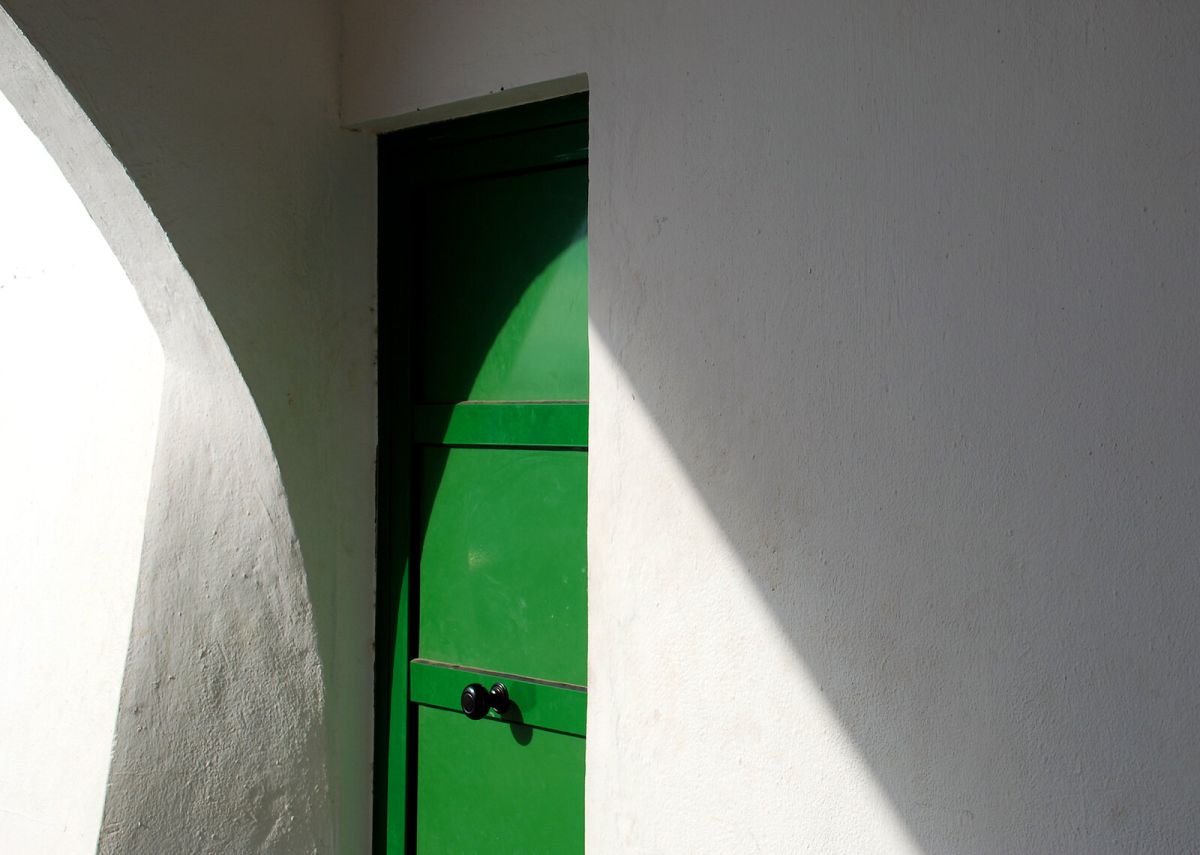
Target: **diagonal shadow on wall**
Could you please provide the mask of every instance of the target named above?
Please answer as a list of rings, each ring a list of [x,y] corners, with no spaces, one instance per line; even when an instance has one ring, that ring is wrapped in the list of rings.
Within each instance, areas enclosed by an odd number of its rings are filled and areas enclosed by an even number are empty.
[[[281,703],[307,717],[317,743],[292,752],[330,757],[329,787],[313,772],[310,817],[322,836],[329,831],[325,811],[332,802],[339,848],[366,851],[370,811],[375,412],[374,355],[374,139],[338,128],[336,78],[338,27],[334,5],[318,0],[297,4],[207,4],[204,8],[141,2],[4,1],[4,5],[86,111],[151,208],[215,320],[261,416],[287,492],[245,490],[244,472],[223,473],[249,444],[227,389],[201,406],[188,384],[206,381],[179,370],[175,406],[204,412],[181,427],[190,436],[212,431],[216,440],[191,451],[180,469],[162,477],[209,483],[224,502],[221,524],[206,533],[213,545],[200,564],[220,563],[271,595],[279,567],[303,564],[303,596],[287,617],[257,612],[183,574],[204,606],[194,613],[143,613],[141,637],[168,638],[161,630],[175,618],[196,626],[198,613],[218,615],[200,630],[235,648],[240,634],[255,635],[277,618],[283,625],[269,647],[283,646],[294,628],[315,624],[322,691],[288,693],[291,678],[311,667],[296,647],[277,664],[272,688],[249,699],[240,714]],[[220,779],[211,769],[243,763],[245,821],[257,823],[267,844],[299,833],[265,765],[253,769],[249,753],[228,765],[212,761],[220,741],[193,772],[192,795],[203,800],[203,782]],[[292,541],[274,544],[252,538],[229,556],[220,550],[234,540],[242,503],[248,503],[247,517],[266,513],[279,530],[295,531]],[[209,660],[208,671],[223,673],[205,710],[235,714],[230,685],[246,689],[245,660]],[[163,513],[174,514],[174,534],[190,537],[187,502],[168,483]],[[170,745],[171,724],[164,740],[136,760],[170,758],[171,763],[191,763]],[[121,780],[142,786],[142,801],[160,797],[151,778],[127,775]],[[176,833],[205,820],[183,809]],[[178,663],[156,662],[163,681]]]
[[[592,322],[772,614],[922,851],[1178,851],[1196,846],[1197,691],[1200,527],[1196,518],[1200,465],[1197,321],[1197,161],[1184,154],[1200,125],[1190,87],[1200,63],[1179,32],[1198,31],[1191,12],[1127,37],[1111,30],[1066,70],[1053,64],[1055,46],[1018,31],[1015,44],[1036,46],[1029,65],[1005,68],[1015,16],[995,8],[939,18],[847,10],[795,20],[789,54],[729,55],[745,44],[770,45],[766,13],[729,21],[718,45],[648,49],[660,33],[626,33],[641,74],[593,97],[593,192],[603,196],[593,207]],[[1159,42],[1173,47],[1169,78],[1154,60]],[[1070,30],[1069,15],[1046,13],[1048,32]],[[1091,61],[1102,48],[1121,59],[1101,68]]]

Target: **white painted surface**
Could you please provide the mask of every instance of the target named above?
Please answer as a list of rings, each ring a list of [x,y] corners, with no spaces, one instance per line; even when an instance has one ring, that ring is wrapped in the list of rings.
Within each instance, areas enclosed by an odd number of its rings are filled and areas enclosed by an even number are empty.
[[[591,461],[591,573],[619,564],[623,573],[593,580],[589,611],[600,617],[591,619],[588,745],[589,842],[591,851],[740,852],[844,849],[855,852],[920,852],[814,675],[795,653],[785,630],[771,617],[751,572],[658,428],[602,337],[592,333],[593,431],[608,439],[605,459]],[[611,805],[621,812],[608,824],[596,817]]]
[[[343,120],[370,124],[584,71],[592,92],[590,256],[593,341],[590,513],[590,668],[587,814],[589,851],[1040,852],[1190,851],[1200,847],[1199,519],[1200,477],[1200,288],[1200,7],[1188,2],[938,3],[425,3],[346,0]]]
[[[373,379],[373,140],[338,129],[336,112],[337,17],[330,2],[212,5],[3,1],[55,72],[0,13],[0,87],[45,144],[121,262],[162,345],[165,367],[153,468],[128,477],[150,477],[144,541],[99,843],[100,852],[364,852],[369,834],[372,665],[374,386]],[[29,756],[52,754],[57,726],[28,745]]]
[[[7,853],[94,853],[99,829],[137,579],[163,377],[163,352],[123,270],[52,158],[0,91],[0,352],[0,687],[0,851]]]

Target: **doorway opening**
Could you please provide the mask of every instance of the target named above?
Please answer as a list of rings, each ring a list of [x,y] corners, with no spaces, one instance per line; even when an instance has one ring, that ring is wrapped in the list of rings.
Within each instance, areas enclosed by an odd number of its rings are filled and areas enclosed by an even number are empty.
[[[587,95],[582,94],[397,132],[379,138],[380,384],[375,829],[376,853],[467,851],[582,851],[587,622],[586,529],[588,388],[587,319]]]

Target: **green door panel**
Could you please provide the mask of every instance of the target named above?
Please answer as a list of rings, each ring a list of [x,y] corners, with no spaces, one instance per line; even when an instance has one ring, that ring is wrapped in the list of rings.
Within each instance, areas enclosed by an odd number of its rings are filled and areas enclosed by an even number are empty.
[[[413,429],[414,441],[420,444],[495,446],[531,446],[569,448],[582,448],[587,446],[588,408],[587,403],[475,403],[427,404],[414,407]]]
[[[581,736],[586,734],[586,690],[583,686],[543,681],[499,672],[465,668],[461,666],[416,658],[411,664],[410,698],[413,702],[459,712],[461,692],[469,683],[476,682],[488,688],[497,681],[503,682],[509,692],[510,708],[502,715],[490,709],[488,718]]]
[[[462,182],[428,189],[422,192],[420,291],[422,301],[416,335],[418,373],[415,379],[417,401],[454,402],[473,400],[586,400],[588,392],[587,325],[586,165],[579,165]]]
[[[582,685],[586,682],[586,453],[577,451],[527,449],[426,447],[419,451],[420,505],[423,537],[419,547],[419,657],[471,667]]]
[[[417,177],[418,182],[436,184],[542,167],[552,164],[565,164],[585,162],[587,158],[588,134],[586,122],[576,121],[557,126],[461,143],[443,148],[435,148],[427,152],[421,175]]]
[[[380,137],[380,349],[379,566],[376,764],[376,855],[487,853],[578,853],[583,851],[587,649],[586,509],[588,420],[587,195],[587,95],[581,94],[396,132]],[[459,708],[467,684],[506,685],[510,707],[472,721]]]
[[[422,706],[418,710],[416,830],[418,852],[463,855],[482,852],[491,855],[582,852],[583,843],[584,738],[490,720],[472,721],[460,713]]]

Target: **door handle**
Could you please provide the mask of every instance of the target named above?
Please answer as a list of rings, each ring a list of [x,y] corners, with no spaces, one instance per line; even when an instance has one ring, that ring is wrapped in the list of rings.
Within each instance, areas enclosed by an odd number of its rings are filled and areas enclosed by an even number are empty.
[[[508,690],[503,683],[497,682],[488,690],[478,683],[471,683],[464,688],[460,700],[461,709],[471,720],[478,720],[484,718],[490,709],[494,709],[498,714],[504,714],[508,709],[510,705]]]

